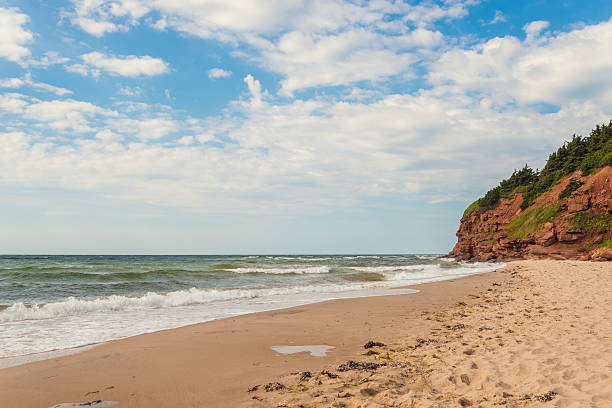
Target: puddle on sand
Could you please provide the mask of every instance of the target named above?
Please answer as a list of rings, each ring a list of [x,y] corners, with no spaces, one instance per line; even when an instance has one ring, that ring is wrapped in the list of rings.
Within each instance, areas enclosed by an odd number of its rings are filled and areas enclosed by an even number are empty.
[[[284,354],[291,354],[309,351],[311,356],[321,357],[325,356],[330,351],[335,348],[335,346],[321,345],[310,345],[292,346],[283,345],[279,346],[271,346],[270,349],[279,353]]]
[[[77,403],[63,403],[52,406],[48,408],[82,408],[86,407],[91,408],[100,408],[114,406],[120,403],[116,401],[106,401],[98,400],[96,401]]]

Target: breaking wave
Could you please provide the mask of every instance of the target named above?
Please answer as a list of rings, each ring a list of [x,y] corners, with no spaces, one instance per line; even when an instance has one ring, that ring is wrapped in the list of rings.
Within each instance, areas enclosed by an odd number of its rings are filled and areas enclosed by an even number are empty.
[[[36,304],[30,306],[20,302],[15,303],[0,311],[0,323],[13,321],[46,319],[98,312],[113,312],[151,308],[163,308],[223,301],[298,294],[303,293],[331,293],[364,288],[364,284],[356,284],[352,285],[316,285],[281,288],[259,289],[231,289],[225,290],[193,288],[165,293],[150,292],[143,295],[123,296],[118,295],[89,299],[70,297],[64,300],[40,305]]]
[[[287,268],[253,267],[255,268],[244,267],[225,269],[223,270],[237,273],[244,274],[249,273],[280,274],[322,274],[329,273],[331,269],[329,266],[313,266],[309,267],[285,267]]]

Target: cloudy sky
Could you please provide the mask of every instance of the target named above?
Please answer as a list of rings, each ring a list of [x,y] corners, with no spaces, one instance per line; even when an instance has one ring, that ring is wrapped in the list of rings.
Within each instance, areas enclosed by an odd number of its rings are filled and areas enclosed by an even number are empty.
[[[540,168],[549,153],[574,133],[581,134],[612,117],[612,2],[605,0],[556,0],[524,1],[470,0],[413,1],[271,0],[115,0],[0,1],[0,253],[442,253],[451,249],[463,208],[525,162]]]

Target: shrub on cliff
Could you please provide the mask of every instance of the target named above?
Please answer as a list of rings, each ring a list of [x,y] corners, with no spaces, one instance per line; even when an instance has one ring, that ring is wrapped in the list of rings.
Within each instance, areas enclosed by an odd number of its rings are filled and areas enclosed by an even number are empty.
[[[568,184],[559,195],[559,199],[562,199],[570,196],[570,195],[584,184],[584,182],[579,181],[572,178]]]

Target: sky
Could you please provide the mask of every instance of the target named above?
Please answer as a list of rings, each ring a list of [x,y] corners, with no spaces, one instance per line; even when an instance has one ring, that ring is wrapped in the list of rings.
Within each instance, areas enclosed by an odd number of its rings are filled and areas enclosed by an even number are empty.
[[[525,163],[541,169],[549,153],[576,134],[586,135],[596,125],[612,119],[612,2],[603,0],[506,1],[492,0],[363,1],[321,0],[110,0],[0,1],[0,253],[116,254],[447,253],[456,242],[455,233],[465,207]]]

